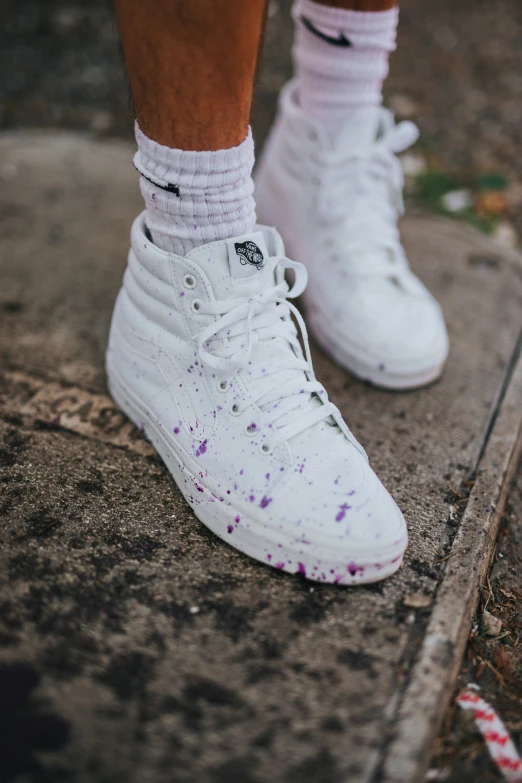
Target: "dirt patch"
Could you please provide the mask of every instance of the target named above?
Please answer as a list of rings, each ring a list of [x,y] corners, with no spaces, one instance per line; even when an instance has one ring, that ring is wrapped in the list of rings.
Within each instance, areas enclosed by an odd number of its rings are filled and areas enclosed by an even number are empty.
[[[471,631],[456,690],[456,695],[470,682],[480,685],[480,695],[496,709],[510,731],[517,747],[522,749],[522,467],[521,463],[508,502],[488,579],[481,592],[480,603]],[[463,712],[453,703],[446,716],[432,763],[429,779],[445,781],[449,783],[496,783],[505,780],[491,761],[485,745],[475,728],[471,714]],[[491,632],[498,623],[488,621],[488,613],[502,623],[496,636],[488,635],[488,625]]]

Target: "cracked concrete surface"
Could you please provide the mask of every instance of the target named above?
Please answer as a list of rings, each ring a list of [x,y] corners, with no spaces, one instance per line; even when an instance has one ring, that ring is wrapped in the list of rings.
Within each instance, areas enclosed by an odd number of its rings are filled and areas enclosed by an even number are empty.
[[[453,348],[442,382],[415,393],[384,393],[357,383],[315,350],[316,372],[370,454],[371,461],[406,513],[411,540],[404,568],[386,583],[353,589],[316,585],[273,571],[235,552],[198,523],[158,459],[116,410],[104,391],[103,355],[110,314],[124,266],[131,218],[141,207],[130,147],[122,142],[97,142],[73,135],[18,134],[0,139],[0,156],[14,164],[14,177],[2,183],[0,218],[0,351],[1,677],[9,697],[4,704],[7,779],[22,783],[58,782],[255,783],[359,783],[378,779],[379,755],[396,719],[397,707],[430,618],[431,607],[412,609],[404,600],[414,592],[434,598],[448,565],[446,559],[461,518],[454,494],[474,472],[495,401],[520,328],[522,280],[519,256],[507,254],[470,228],[430,217],[407,220],[402,228],[414,267],[443,303]]]

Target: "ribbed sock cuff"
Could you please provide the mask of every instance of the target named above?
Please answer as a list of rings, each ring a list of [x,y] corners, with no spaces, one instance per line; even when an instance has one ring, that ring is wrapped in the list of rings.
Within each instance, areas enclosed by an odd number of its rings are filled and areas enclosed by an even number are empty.
[[[134,158],[134,165],[141,174],[140,187],[147,209],[147,223],[156,244],[164,249],[184,255],[197,245],[246,233],[254,227],[256,218],[251,174],[254,162],[254,146],[250,128],[244,141],[235,147],[216,151],[187,151],[166,147],[147,137],[136,122],[135,129],[138,150]]]

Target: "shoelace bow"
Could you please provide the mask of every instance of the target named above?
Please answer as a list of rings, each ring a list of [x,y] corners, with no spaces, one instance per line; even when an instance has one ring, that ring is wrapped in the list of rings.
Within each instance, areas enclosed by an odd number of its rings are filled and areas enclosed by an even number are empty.
[[[394,261],[393,274],[410,269],[401,245],[396,222],[398,217],[404,213],[403,191],[404,179],[402,168],[397,155],[415,143],[419,134],[417,127],[408,120],[395,125],[392,113],[382,109],[382,134],[366,149],[347,154],[344,150],[322,151],[317,158],[323,170],[319,192],[319,208],[325,222],[346,222],[347,231],[343,233],[343,246],[356,255],[360,253],[367,254],[369,241],[374,248],[388,250],[390,259]],[[390,274],[390,264],[376,264],[374,258],[374,273]],[[354,216],[349,202],[356,203],[357,198],[361,199],[357,214],[356,231],[353,224]],[[350,191],[347,192],[346,175],[350,171]],[[387,254],[379,254],[385,258]]]
[[[199,356],[203,362],[214,369],[233,372],[248,368],[255,343],[262,339],[284,338],[292,348],[292,352],[285,353],[284,366],[277,366],[276,371],[282,369],[299,371],[282,384],[278,379],[266,390],[269,376],[263,379],[263,383],[242,401],[242,410],[255,403],[264,412],[258,429],[271,428],[270,449],[319,422],[332,417],[341,430],[358,449],[362,450],[343,420],[336,406],[328,400],[324,387],[315,379],[306,325],[297,307],[288,300],[298,297],[306,288],[307,272],[303,265],[284,256],[274,256],[268,260],[263,270],[258,293],[201,304],[199,312],[221,317],[201,330],[198,335]],[[294,270],[295,280],[291,288],[283,277],[286,269]],[[296,329],[289,314],[294,315],[301,333],[305,350],[304,358]],[[310,405],[312,394],[321,404]],[[238,340],[233,338],[247,338],[238,345]]]

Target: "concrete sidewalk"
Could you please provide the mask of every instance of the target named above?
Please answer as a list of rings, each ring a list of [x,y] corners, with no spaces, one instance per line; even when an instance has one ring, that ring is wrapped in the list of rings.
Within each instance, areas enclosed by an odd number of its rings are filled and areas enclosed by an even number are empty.
[[[441,383],[408,395],[379,392],[357,383],[315,350],[316,373],[369,453],[373,465],[406,513],[411,540],[404,568],[386,583],[354,589],[315,585],[270,570],[238,554],[209,533],[194,518],[160,461],[105,395],[103,357],[110,314],[124,266],[131,218],[142,208],[129,146],[121,142],[96,142],[80,136],[21,134],[0,139],[0,159],[10,161],[0,185],[0,509],[2,526],[0,614],[3,682],[8,684],[10,780],[153,783],[361,783],[422,781],[432,740],[458,666],[480,580],[486,568],[509,475],[517,455],[522,407],[522,369],[518,358],[522,295],[522,261],[467,227],[431,217],[406,220],[403,229],[413,266],[442,302],[450,328],[452,352]],[[15,753],[17,731],[26,744],[20,756]]]

